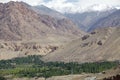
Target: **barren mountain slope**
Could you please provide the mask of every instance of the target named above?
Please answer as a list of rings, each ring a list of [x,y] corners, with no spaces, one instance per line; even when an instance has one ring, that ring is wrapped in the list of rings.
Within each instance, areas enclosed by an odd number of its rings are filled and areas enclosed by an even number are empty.
[[[44,57],[43,58],[44,61],[59,61],[70,62],[74,61],[81,62],[91,62],[96,61],[113,60],[119,60],[120,58],[120,28],[114,28],[110,27],[108,28],[104,28],[98,29],[93,32],[89,35],[85,35],[85,36],[77,40],[75,40],[65,46],[57,51],[56,51],[53,53],[49,54]]]
[[[109,15],[105,17],[100,19],[95,23],[92,25],[88,31],[92,31],[97,28],[104,27],[120,27],[120,10],[118,10]]]
[[[110,9],[112,10],[102,11],[94,11],[79,13],[66,13],[65,15],[69,18],[81,28],[79,29],[85,30],[83,31],[88,31],[89,28],[93,27],[93,23],[94,25],[98,20],[107,16],[111,14],[117,10],[115,9]]]
[[[22,2],[12,2],[11,0],[11,2],[4,4],[1,3],[0,6],[0,39],[7,40],[20,40],[37,38],[41,38],[42,36],[46,36],[47,34],[64,35],[62,34],[67,35],[81,34],[80,32],[70,20],[63,19],[61,20],[56,20],[56,19],[51,17],[47,15],[42,15],[37,13],[30,8],[32,7]]]
[[[54,10],[43,5],[36,5],[38,6],[33,6],[33,10],[34,10],[39,13],[46,15],[48,15],[55,18],[60,19],[67,18],[64,16],[65,15],[61,13]]]
[[[0,59],[5,59],[22,56],[26,55],[30,55],[37,54],[44,55],[51,52],[52,51],[51,46],[55,48],[58,47],[59,47],[65,43],[82,36],[84,33],[78,29],[73,22],[65,18],[59,19],[59,20],[50,16],[51,15],[45,15],[37,12],[33,10],[32,6],[29,5],[23,2],[16,2],[10,1],[12,2],[4,3],[0,3],[0,53]],[[34,48],[35,46],[35,50]]]

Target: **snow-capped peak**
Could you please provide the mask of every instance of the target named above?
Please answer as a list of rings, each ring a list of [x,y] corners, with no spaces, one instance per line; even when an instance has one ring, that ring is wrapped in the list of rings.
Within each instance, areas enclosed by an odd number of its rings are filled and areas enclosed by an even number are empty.
[[[114,7],[113,6],[109,6],[104,4],[95,4],[91,6],[90,5],[87,9],[86,7],[86,11],[106,11],[107,10],[114,9]]]
[[[120,9],[120,6],[117,6],[116,9]]]
[[[120,9],[120,6],[110,6],[110,5],[106,5],[106,4],[94,4],[94,5],[91,5],[86,7],[82,7],[82,6],[77,7],[74,9],[72,8],[71,9],[70,8],[68,9],[67,8],[64,10],[65,11],[65,13],[83,13],[83,12],[91,12],[91,11],[107,11],[107,10],[112,10],[112,9]],[[67,10],[66,10],[67,9]]]

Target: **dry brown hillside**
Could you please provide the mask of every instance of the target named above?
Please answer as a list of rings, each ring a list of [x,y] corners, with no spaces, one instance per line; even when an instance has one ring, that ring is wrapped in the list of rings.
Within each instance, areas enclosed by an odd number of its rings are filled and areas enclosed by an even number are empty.
[[[84,33],[78,29],[74,23],[68,19],[67,18],[57,19],[49,15],[45,15],[37,12],[33,10],[32,6],[29,5],[23,2],[15,2],[11,1],[7,3],[0,3],[0,53],[0,59],[8,59],[13,57],[17,57],[29,54],[31,55],[36,54],[44,55],[48,53],[52,52],[57,49],[51,49],[54,48],[59,47],[65,43],[82,36]]]
[[[39,14],[31,9],[31,6],[26,4],[22,2],[14,2],[13,1],[3,4],[1,2],[0,7],[0,39],[5,40],[23,40],[28,39],[26,40],[33,39],[40,39],[44,36],[51,35],[49,34],[54,35],[52,34],[57,35],[67,35],[69,36],[79,34],[77,35],[82,34],[77,28],[70,20],[66,19],[58,20],[47,15],[43,15],[39,13]]]
[[[101,28],[96,30],[89,35],[85,35],[85,36],[77,40],[75,40],[61,48],[61,49],[58,50],[53,53],[49,54],[44,57],[43,58],[44,61],[60,61],[69,62],[73,61],[76,62],[74,61],[81,62],[87,62],[100,61],[111,60],[109,61],[118,60],[120,59],[120,30],[119,26],[118,28],[108,27],[110,28]]]

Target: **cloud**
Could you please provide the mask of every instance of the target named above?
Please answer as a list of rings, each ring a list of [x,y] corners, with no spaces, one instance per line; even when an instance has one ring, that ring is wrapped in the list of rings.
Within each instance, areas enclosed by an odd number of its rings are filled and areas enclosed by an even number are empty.
[[[104,5],[113,6],[120,6],[120,0],[0,0],[0,2],[16,1],[22,1],[27,3],[31,5],[42,5],[40,4],[47,6],[48,7],[64,13],[65,12],[72,12],[81,11],[86,9],[93,5],[95,5],[94,9],[97,9],[98,7],[99,10],[105,7],[108,8]]]
[[[82,5],[83,6],[89,6],[95,4],[101,4],[114,5],[120,5],[120,0],[79,0],[78,4]]]
[[[52,0],[47,3],[41,3],[44,5],[48,7],[52,8],[56,10],[64,13],[65,12],[72,12],[83,11],[88,8],[94,5],[93,9],[94,7],[94,10],[101,10],[105,8],[109,8],[107,7],[110,6],[112,7],[120,5],[120,0]]]
[[[66,10],[68,10],[76,6],[72,3],[71,2],[67,2],[67,0],[52,0],[46,3],[41,3],[46,6],[54,9],[61,12],[66,12]]]

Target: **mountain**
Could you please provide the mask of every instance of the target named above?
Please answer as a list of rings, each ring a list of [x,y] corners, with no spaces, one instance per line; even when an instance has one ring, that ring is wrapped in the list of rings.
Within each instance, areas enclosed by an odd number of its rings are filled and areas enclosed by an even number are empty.
[[[39,13],[44,15],[48,15],[55,18],[59,19],[63,19],[66,18],[63,14],[54,10],[47,7],[43,5],[36,5],[38,6],[33,6],[33,10],[34,10]]]
[[[75,12],[67,12],[63,14],[47,7],[43,5],[33,6],[33,10],[34,10],[39,13],[52,16],[53,17],[59,19],[63,19],[63,18],[67,19],[68,18],[72,20],[76,25],[80,27],[80,29],[84,31],[89,31],[87,30],[93,26],[93,24],[94,24],[100,19],[105,17],[118,10],[119,6],[117,7],[110,6],[106,5],[100,5],[94,4],[96,5],[93,5],[89,7],[88,7],[83,10],[80,9],[81,11],[78,10],[78,11],[74,13]]]
[[[65,13],[65,16],[72,20],[75,24],[76,22],[76,25],[80,27],[80,29],[82,29],[84,31],[89,31],[87,30],[93,26],[93,24],[94,24],[100,19],[105,17],[116,11],[116,9],[109,9],[111,10],[99,11],[89,11],[89,10],[85,12],[79,13],[81,12],[73,13]]]
[[[56,11],[43,5],[39,5],[37,6],[33,6],[33,10],[41,14],[48,15],[59,20],[63,19],[70,20],[74,23],[76,23],[77,21],[79,25],[76,24],[75,24],[77,27],[80,26],[82,31],[82,27],[83,28],[85,27],[81,24],[79,23],[81,22],[78,22],[80,20],[73,21],[70,19],[68,19],[70,18],[62,13]],[[73,18],[72,17],[72,19],[73,19]]]
[[[120,27],[120,10],[118,10],[113,13],[105,17],[100,19],[94,24],[92,26],[88,31],[91,31],[97,28],[104,27]]]
[[[7,3],[0,3],[0,53],[0,59],[9,59],[14,57],[18,57],[26,55],[45,55],[48,53],[52,52],[58,48],[60,46],[66,43],[83,35],[84,33],[84,32],[77,28],[75,24],[70,20],[65,18],[58,19],[49,15],[40,13],[39,11],[39,13],[33,10],[33,6],[31,6],[23,2],[15,2],[11,1]]]
[[[108,28],[103,28],[97,29],[93,32],[91,32],[91,34],[83,36],[82,38],[75,40],[74,40],[70,43],[69,43],[63,47],[60,48],[54,52],[47,55],[43,57],[43,60],[46,61],[56,61],[73,62],[81,62],[79,63],[88,62],[105,61],[110,61],[119,60],[120,58],[120,33],[119,35],[120,31],[120,27],[106,27]]]
[[[64,19],[58,20],[48,15],[39,14],[31,9],[31,6],[26,4],[22,2],[8,2],[10,3],[2,4],[1,2],[0,7],[0,32],[1,30],[0,34],[0,36],[1,34],[0,39],[7,40],[15,40],[30,39],[41,38],[43,36],[47,36],[47,34],[57,34],[55,35],[62,34],[60,35],[65,34],[70,35],[79,34],[79,30],[77,28],[70,20],[66,19]]]
[[[67,5],[65,7],[63,3],[63,6],[53,6],[54,5],[49,6],[49,4],[45,6],[48,6],[56,10],[57,11],[58,11],[62,13],[72,13],[73,14],[78,13],[91,12],[101,12],[108,11],[114,9],[120,9],[120,5],[118,4],[119,5],[107,4],[105,2],[105,5],[103,1],[102,3],[100,2],[92,4],[94,3],[92,2],[88,2],[87,6],[86,4],[85,6],[86,2],[85,3],[81,2],[83,3],[79,2],[75,2],[77,3],[70,6],[71,5]]]
[[[97,11],[102,12],[111,10],[119,8],[119,6],[115,6],[104,4],[94,4],[92,5],[91,5],[87,7],[82,11],[87,12],[92,12]]]

